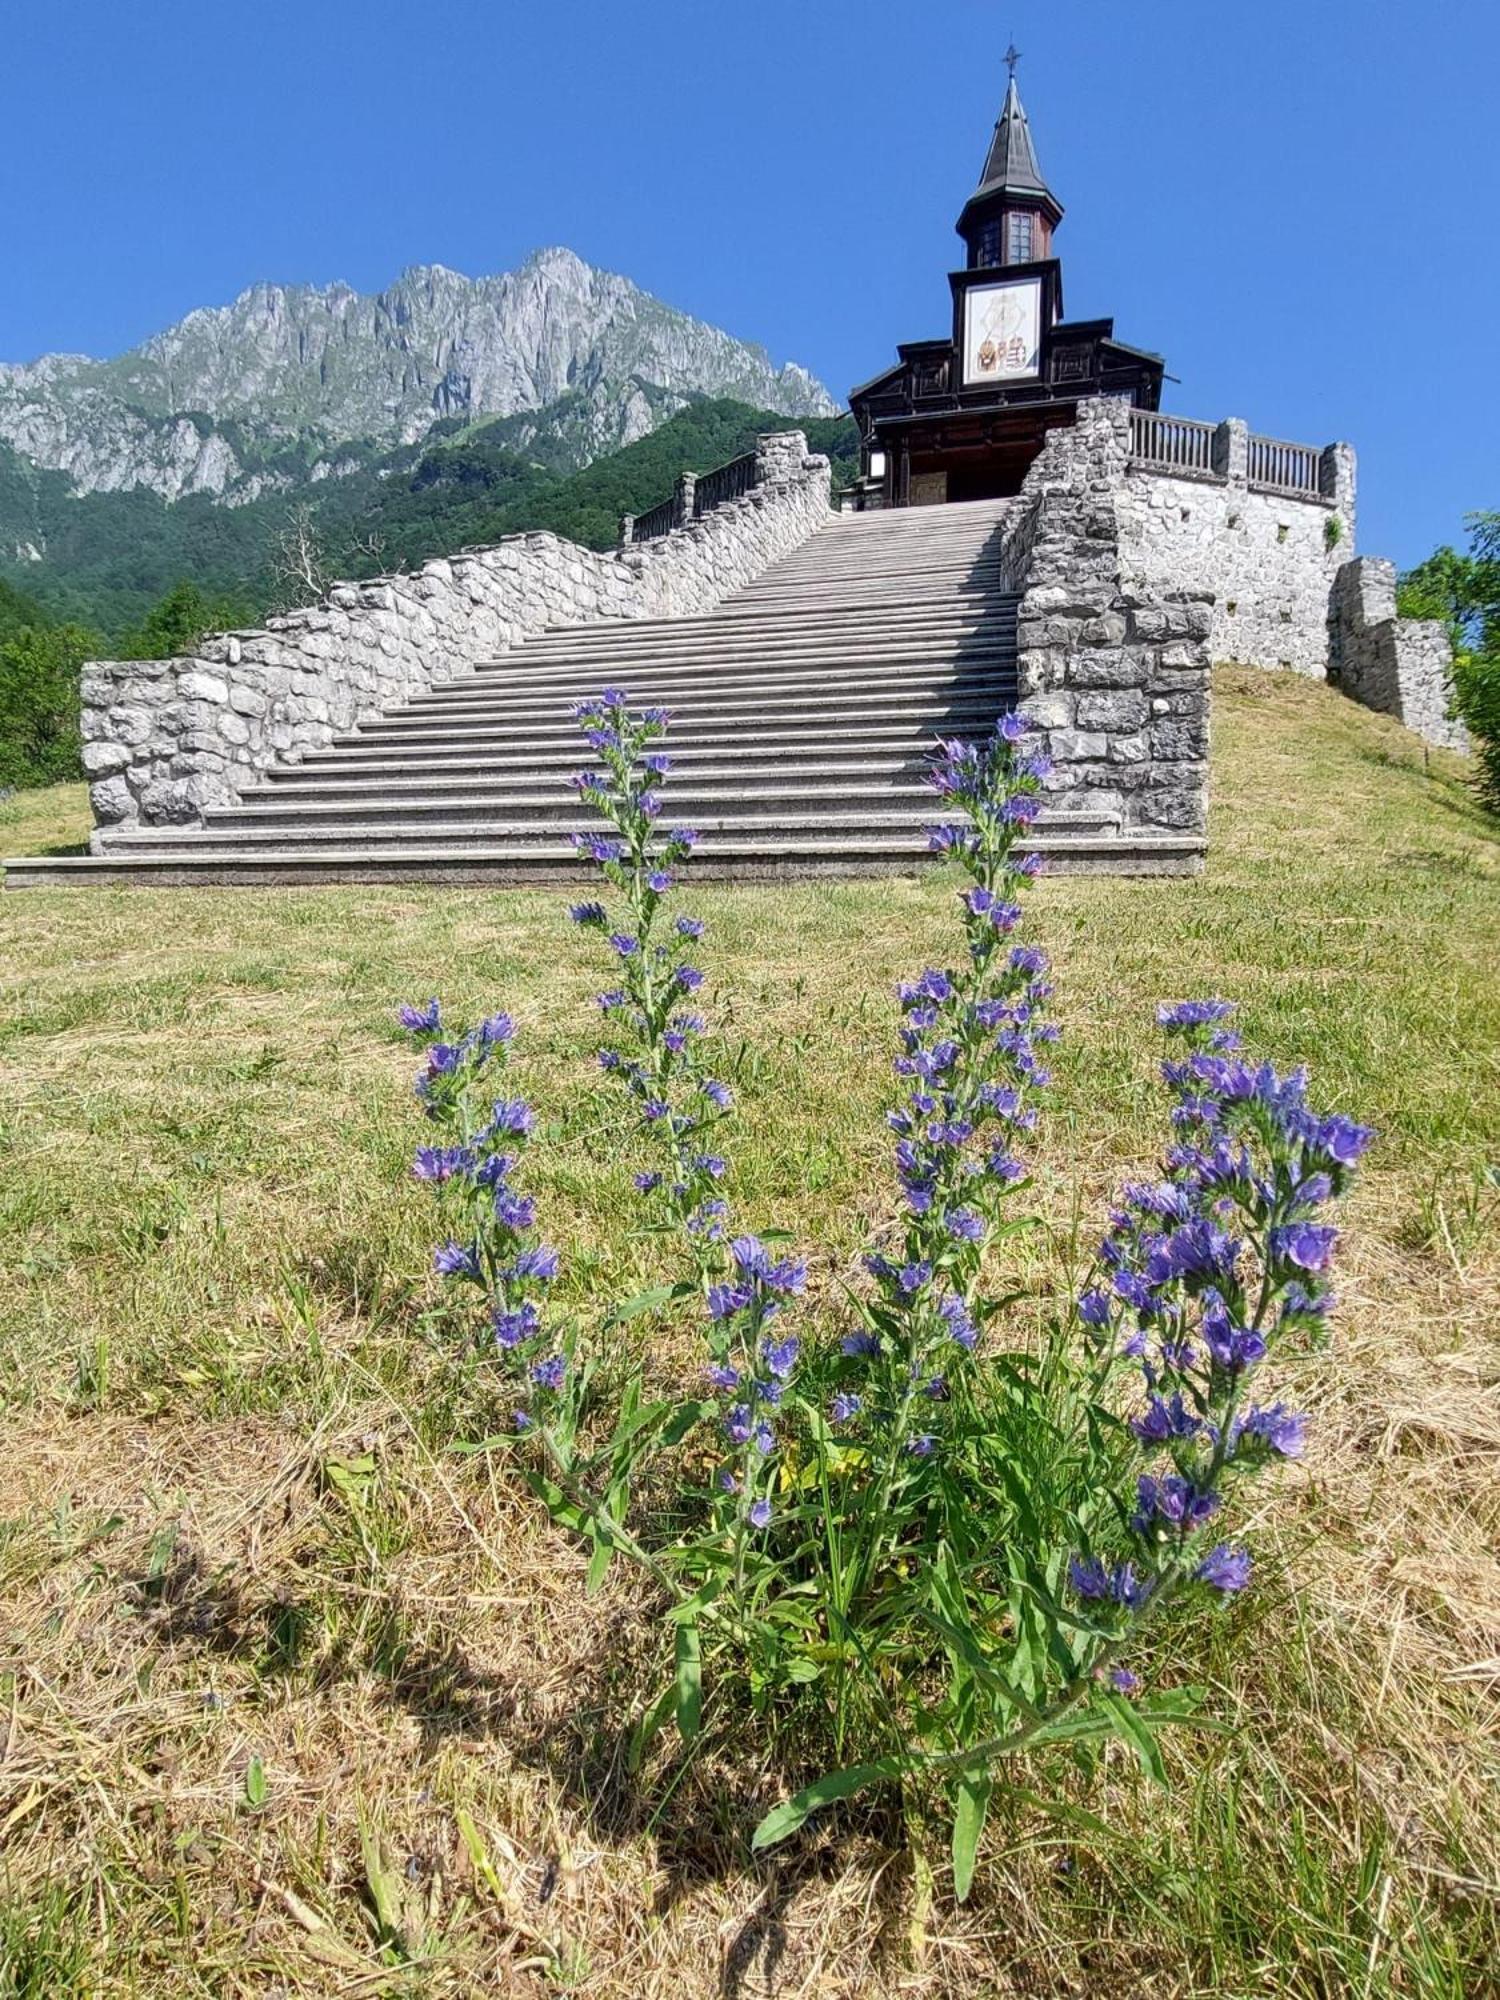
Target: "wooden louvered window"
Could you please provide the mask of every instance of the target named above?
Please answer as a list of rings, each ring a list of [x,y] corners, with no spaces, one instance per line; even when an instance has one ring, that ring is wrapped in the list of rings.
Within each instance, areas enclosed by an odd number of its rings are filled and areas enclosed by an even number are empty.
[[[1002,231],[1000,222],[996,220],[985,224],[977,237],[974,250],[975,268],[993,268],[999,266],[1002,260]]]

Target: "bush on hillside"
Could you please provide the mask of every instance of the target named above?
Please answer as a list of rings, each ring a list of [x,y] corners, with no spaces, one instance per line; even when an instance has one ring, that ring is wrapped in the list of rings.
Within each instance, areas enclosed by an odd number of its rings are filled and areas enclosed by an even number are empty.
[[[0,785],[17,787],[47,784],[76,778],[80,772],[79,673],[84,661],[98,652],[95,636],[78,626],[48,627],[29,624],[0,639]]]
[[[209,597],[192,582],[183,579],[166,593],[136,628],[123,634],[117,653],[121,659],[162,660],[190,655],[204,636],[252,623],[255,615],[245,603],[229,596]]]

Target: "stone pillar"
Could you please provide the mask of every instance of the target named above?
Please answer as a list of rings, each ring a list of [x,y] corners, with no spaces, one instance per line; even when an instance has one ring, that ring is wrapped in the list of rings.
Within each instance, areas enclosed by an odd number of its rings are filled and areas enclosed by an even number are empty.
[[[1356,457],[1352,444],[1337,442],[1326,446],[1320,455],[1319,480],[1321,496],[1333,503],[1334,511],[1343,524],[1336,545],[1342,548],[1345,562],[1354,556],[1355,546],[1356,506]]]
[[[756,472],[757,484],[763,485],[789,481],[800,474],[808,449],[805,433],[796,430],[787,432],[762,434],[758,437],[756,451],[757,465]]]
[[[1216,427],[1212,443],[1212,469],[1234,485],[1245,486],[1248,478],[1248,425],[1241,419],[1227,419]]]
[[[676,492],[676,521],[678,526],[688,525],[693,521],[697,475],[692,472],[682,472],[678,478]]]
[[[619,535],[620,546],[629,546],[633,543],[635,526],[637,517],[632,514],[627,514],[621,517]]]
[[[1452,704],[1452,646],[1443,622],[1398,617],[1395,566],[1386,559],[1363,557],[1342,563],[1334,579],[1330,622],[1331,676],[1343,692],[1366,707],[1390,715],[1434,745],[1462,752],[1469,748],[1466,730],[1449,712]]]
[[[1206,825],[1209,634],[1213,607],[1209,595],[1149,589],[1123,575],[1119,510],[1129,472],[1128,414],[1123,406],[1095,398],[1080,404],[1074,427],[1053,432],[1026,478],[1017,512],[1007,523],[1006,574],[1022,594],[1018,612],[1018,680],[1022,710],[1043,734],[1054,768],[1049,784],[1049,810],[1130,838],[1172,833],[1201,841]]]

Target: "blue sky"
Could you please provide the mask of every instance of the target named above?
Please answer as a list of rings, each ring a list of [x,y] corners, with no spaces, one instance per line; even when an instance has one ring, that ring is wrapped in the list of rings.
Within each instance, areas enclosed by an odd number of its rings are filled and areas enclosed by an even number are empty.
[[[473,274],[508,268],[534,247],[556,242],[817,373],[839,394],[885,365],[897,341],[944,333],[955,216],[976,178],[1004,85],[1003,50],[1012,33],[1025,55],[1019,74],[1044,169],[1068,212],[1058,238],[1070,315],[1114,314],[1121,338],[1167,355],[1169,408],[1312,442],[1352,438],[1361,457],[1361,547],[1408,563],[1460,532],[1465,509],[1500,504],[1500,407],[1492,382],[1500,301],[1500,147],[1494,139],[1500,12],[1493,0],[1264,0],[1248,9],[1199,0],[1052,0],[750,0],[567,0],[3,0],[5,133],[0,148],[0,358],[22,361],[48,349],[114,354],[198,305],[225,301],[257,278],[380,287],[408,264],[438,261]]]

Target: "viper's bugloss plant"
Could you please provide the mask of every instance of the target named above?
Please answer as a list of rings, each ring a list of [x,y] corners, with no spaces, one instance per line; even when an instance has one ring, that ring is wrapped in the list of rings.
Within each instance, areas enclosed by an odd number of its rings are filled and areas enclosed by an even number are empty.
[[[665,916],[665,903],[698,837],[690,828],[660,829],[661,791],[671,759],[655,746],[667,731],[668,713],[655,707],[633,717],[620,690],[610,688],[574,711],[604,768],[575,775],[571,784],[613,831],[574,835],[577,848],[595,861],[616,898],[613,908],[594,900],[573,905],[572,922],[604,936],[620,982],[597,997],[616,1039],[598,1053],[601,1070],[625,1093],[638,1139],[652,1160],[635,1175],[636,1188],[680,1232],[702,1287],[706,1319],[704,1383],[716,1400],[724,1456],[714,1479],[714,1517],[729,1530],[735,1579],[745,1584],[748,1535],[764,1532],[774,1516],[778,1415],[794,1372],[801,1343],[780,1321],[785,1304],[804,1290],[807,1266],[796,1258],[777,1255],[759,1236],[733,1232],[722,1186],[728,1167],[716,1135],[732,1114],[733,1091],[705,1068],[702,1058],[703,1015],[685,1004],[703,985],[703,974],[691,958],[706,928],[694,915]]]
[[[681,1275],[635,1301],[604,1300],[590,1337],[550,1329],[544,1293],[558,1265],[516,1180],[531,1114],[493,1087],[513,1040],[507,1016],[445,1040],[436,1001],[402,1017],[429,1045],[419,1092],[444,1141],[417,1156],[456,1218],[437,1267],[483,1298],[476,1347],[494,1360],[522,1473],[563,1524],[592,1545],[591,1584],[619,1552],[645,1568],[673,1635],[675,1670],[636,1728],[636,1757],[668,1716],[691,1738],[710,1696],[727,1727],[796,1716],[798,1741],[827,1743],[829,1769],[760,1821],[755,1847],[786,1839],[819,1807],[877,1785],[898,1786],[907,1805],[945,1793],[952,1816],[955,1893],[966,1895],[992,1790],[1022,1751],[1087,1759],[1101,1738],[1120,1737],[1163,1779],[1157,1731],[1192,1714],[1199,1691],[1157,1680],[1152,1622],[1206,1615],[1250,1584],[1252,1559],[1235,1534],[1234,1500],[1244,1478],[1304,1451],[1309,1426],[1274,1386],[1277,1361],[1324,1336],[1336,1230],[1325,1218],[1373,1135],[1308,1105],[1305,1079],[1246,1059],[1219,999],[1163,1007],[1173,1135],[1156,1179],[1127,1185],[1079,1294],[1020,1323],[1010,1246],[1034,1219],[1015,1211],[1031,1185],[1026,1156],[1047,1084],[1053,990],[1045,955],[1021,939],[1024,894],[1039,866],[1025,848],[1048,770],[1020,716],[1005,716],[984,744],[940,744],[932,781],[946,809],[930,843],[959,870],[959,952],[902,983],[892,1127],[897,1201],[864,1260],[868,1278],[809,1321],[805,1262],[732,1218],[731,1093],[716,1074],[699,995],[705,926],[671,901],[697,836],[661,825],[668,716],[609,690],[577,711],[601,766],[573,780],[606,829],[575,836],[606,888],[570,911],[610,962],[601,1070],[619,1105],[647,1225],[675,1241]],[[628,1315],[692,1302],[700,1316],[701,1388],[687,1395],[642,1358],[601,1395],[604,1335]]]

